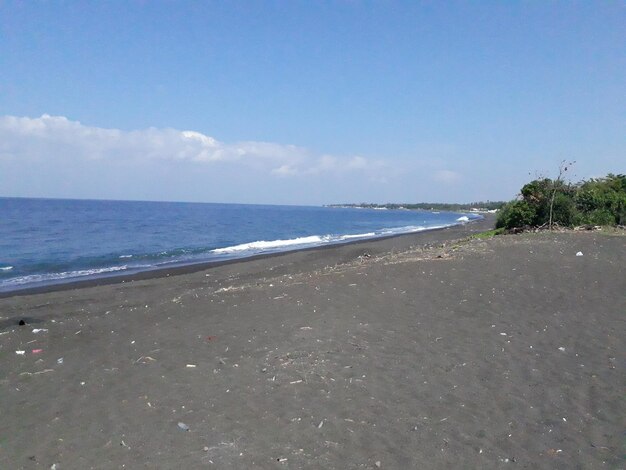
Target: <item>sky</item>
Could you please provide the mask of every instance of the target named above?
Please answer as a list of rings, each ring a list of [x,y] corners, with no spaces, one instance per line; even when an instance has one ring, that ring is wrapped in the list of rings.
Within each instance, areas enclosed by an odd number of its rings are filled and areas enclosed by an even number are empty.
[[[332,203],[385,202],[464,202],[513,199],[523,184],[538,176],[555,176],[561,161],[576,161],[568,175],[575,180],[626,172],[626,1],[459,1],[183,1],[0,1],[0,196],[320,205]]]

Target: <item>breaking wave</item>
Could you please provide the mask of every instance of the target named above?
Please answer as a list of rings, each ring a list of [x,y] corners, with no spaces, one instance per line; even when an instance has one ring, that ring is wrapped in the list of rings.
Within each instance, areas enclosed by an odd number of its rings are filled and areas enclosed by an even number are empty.
[[[309,245],[318,245],[330,241],[328,236],[319,236],[315,235],[313,236],[301,237],[293,239],[266,241],[256,241],[212,250],[211,253],[218,254],[226,254],[250,251],[257,251],[278,250],[287,247]]]
[[[102,274],[128,270],[128,266],[124,265],[125,266],[117,266],[94,269],[88,269],[55,273],[35,274],[22,276],[9,279],[3,282],[4,285],[10,285],[17,286],[25,284],[37,283],[53,281],[58,281],[67,279],[71,279],[88,276],[95,276]]]
[[[358,234],[334,235],[315,235],[290,239],[283,239],[268,241],[261,240],[222,248],[212,249],[210,253],[216,255],[234,255],[239,254],[243,255],[247,254],[271,252],[285,251],[291,248],[303,248],[319,246],[330,244],[338,244],[359,239],[364,240],[403,234],[413,233],[444,228],[455,224],[445,224],[447,225],[427,226],[406,226]]]

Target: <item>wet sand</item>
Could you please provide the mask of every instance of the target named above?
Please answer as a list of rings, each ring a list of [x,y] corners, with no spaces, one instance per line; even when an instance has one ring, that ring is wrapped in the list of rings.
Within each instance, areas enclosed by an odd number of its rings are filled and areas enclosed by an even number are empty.
[[[582,468],[620,468],[624,467],[625,390],[626,237],[597,233],[542,233],[467,240],[467,235],[490,224],[486,222],[452,229],[274,256],[164,277],[0,299],[0,468],[86,469],[91,468],[393,468]]]

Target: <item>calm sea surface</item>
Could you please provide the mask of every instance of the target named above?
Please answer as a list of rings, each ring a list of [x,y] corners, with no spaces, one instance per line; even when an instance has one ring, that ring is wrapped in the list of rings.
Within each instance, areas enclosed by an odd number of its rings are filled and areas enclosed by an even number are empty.
[[[88,278],[125,274],[167,266],[245,257],[261,253],[269,253],[431,229],[461,223],[476,216],[446,212],[434,213],[422,211],[224,204],[112,201],[0,198],[0,291],[5,291]]]

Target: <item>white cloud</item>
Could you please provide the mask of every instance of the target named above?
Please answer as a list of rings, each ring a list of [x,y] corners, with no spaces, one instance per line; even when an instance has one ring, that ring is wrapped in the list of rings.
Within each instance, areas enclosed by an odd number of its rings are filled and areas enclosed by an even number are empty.
[[[449,170],[440,170],[433,173],[432,178],[435,181],[446,184],[453,184],[459,182],[462,178],[462,174]]]
[[[43,115],[38,118],[7,116],[0,117],[0,159],[10,159],[22,161],[49,159],[63,160],[74,159],[79,161],[100,160],[115,162],[138,162],[161,161],[188,162],[204,165],[220,163],[224,164],[243,165],[280,177],[288,177],[326,173],[361,172],[381,169],[385,165],[379,161],[372,161],[360,156],[347,157],[315,154],[309,150],[298,146],[267,142],[248,141],[225,143],[196,131],[152,128],[130,131],[87,126],[62,116]]]
[[[283,177],[293,176],[293,175],[297,174],[297,170],[291,166],[289,165],[283,165],[279,167],[272,170],[272,174]]]

